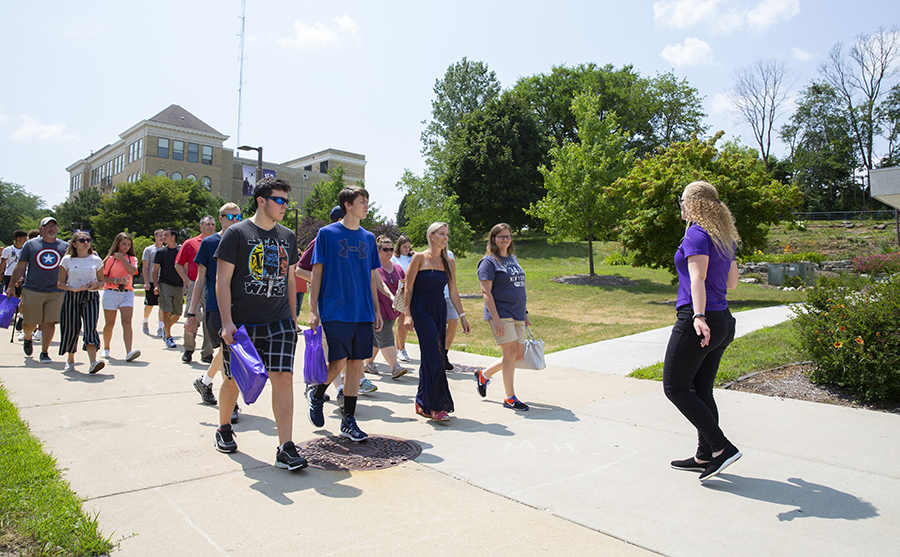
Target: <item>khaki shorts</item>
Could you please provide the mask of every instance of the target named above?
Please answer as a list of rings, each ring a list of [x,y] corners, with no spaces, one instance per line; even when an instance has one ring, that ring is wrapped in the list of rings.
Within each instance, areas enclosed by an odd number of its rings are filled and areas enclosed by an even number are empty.
[[[183,287],[170,285],[165,283],[159,283],[160,290],[159,297],[159,305],[163,312],[165,312],[180,316],[182,313],[184,299],[183,296]]]
[[[502,318],[501,321],[504,325],[504,333],[503,337],[498,337],[492,322],[492,320],[487,320],[496,341],[498,345],[505,344],[515,341],[520,344],[524,344],[526,339],[525,321],[517,321],[511,318]]]
[[[23,315],[24,323],[30,325],[37,325],[43,323],[58,323],[60,320],[60,315],[63,291],[46,293],[34,291],[27,289],[23,289],[21,298],[20,311]]]

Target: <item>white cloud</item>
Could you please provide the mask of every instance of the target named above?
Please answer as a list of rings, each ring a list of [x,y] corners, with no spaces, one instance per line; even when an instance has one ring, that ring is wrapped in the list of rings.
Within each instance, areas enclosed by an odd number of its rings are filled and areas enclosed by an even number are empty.
[[[699,39],[692,37],[687,37],[683,44],[669,45],[663,48],[660,55],[669,62],[678,66],[693,66],[701,64],[711,64],[713,60],[713,51],[709,44]]]
[[[8,115],[6,115],[3,109],[2,105],[0,105],[0,124],[5,123],[9,120],[9,119]]]
[[[707,109],[710,116],[726,115],[731,113],[733,105],[727,94],[723,93],[717,93],[710,98]]]
[[[791,19],[800,12],[799,0],[763,0],[752,6],[743,5],[737,0],[662,0],[653,4],[655,27],[674,29],[688,29],[700,26],[710,33],[725,34],[739,30],[747,29],[760,34],[773,25]]]
[[[65,124],[43,124],[35,119],[28,116],[21,116],[22,125],[12,134],[11,139],[22,142],[27,142],[34,139],[39,140],[51,140],[80,141],[80,138],[76,135],[65,134]]]
[[[811,53],[805,50],[801,49],[797,47],[793,47],[791,50],[791,56],[796,59],[804,62],[809,61],[812,57]]]
[[[304,50],[311,49],[322,49],[332,47],[341,48],[341,34],[355,35],[359,27],[347,14],[332,19],[336,26],[329,26],[320,22],[311,25],[298,20],[294,24],[296,34],[292,37],[278,39],[279,43],[286,48],[291,47]]]

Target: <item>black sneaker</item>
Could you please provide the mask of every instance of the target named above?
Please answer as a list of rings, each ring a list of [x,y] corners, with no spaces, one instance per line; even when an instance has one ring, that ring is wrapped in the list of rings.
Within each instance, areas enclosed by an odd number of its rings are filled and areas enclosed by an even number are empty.
[[[510,408],[516,410],[525,411],[529,410],[529,406],[522,402],[514,396],[510,398],[505,398],[503,405],[506,408]]]
[[[27,339],[23,340],[23,350],[26,356],[31,356],[33,352],[33,341],[30,339]]]
[[[719,456],[712,458],[699,478],[701,482],[711,478],[717,475],[741,457],[742,455],[735,446],[729,444]]]
[[[204,404],[213,405],[217,405],[217,400],[213,393],[212,385],[205,385],[202,380],[202,378],[197,378],[193,383],[194,387],[201,396],[201,398]]]
[[[363,442],[368,439],[368,435],[361,431],[358,427],[354,416],[345,415],[341,422],[340,435],[356,442]]]
[[[485,379],[482,373],[482,370],[477,370],[479,371],[474,372],[475,378],[477,385],[477,392],[483,399],[486,395],[487,387],[490,383],[490,379]]]
[[[308,461],[299,455],[293,442],[288,440],[281,448],[277,449],[275,466],[279,468],[285,468],[290,471],[308,467]]]
[[[325,422],[323,408],[325,400],[324,398],[316,398],[314,395],[314,390],[311,389],[307,391],[308,407],[308,417],[310,422],[317,427],[323,427]]]
[[[193,351],[185,351],[183,354],[182,358],[182,362],[185,363],[191,363],[192,361],[192,357]]]
[[[672,461],[670,464],[673,469],[697,472],[704,472],[709,463],[698,463],[693,456],[687,459]]]
[[[220,425],[216,431],[215,438],[216,449],[220,452],[227,453],[232,453],[237,451],[237,444],[234,440],[235,433],[234,433],[230,424]]]
[[[210,364],[213,360],[213,356],[212,354],[208,354],[201,357],[201,362],[205,364]]]
[[[39,358],[40,363],[44,364],[48,364],[52,363],[52,361],[47,352],[41,352]]]
[[[16,323],[15,327],[16,331],[22,331],[23,329],[23,317],[20,315],[17,320]]]
[[[239,414],[240,410],[239,404],[235,404],[231,417],[231,423],[234,424],[238,423],[240,418]]]

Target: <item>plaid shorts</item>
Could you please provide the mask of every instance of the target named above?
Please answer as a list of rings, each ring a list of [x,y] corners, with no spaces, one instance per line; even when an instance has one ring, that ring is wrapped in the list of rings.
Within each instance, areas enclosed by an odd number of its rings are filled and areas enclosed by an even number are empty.
[[[294,361],[297,342],[297,334],[295,325],[291,319],[286,319],[275,323],[255,325],[243,324],[248,335],[263,361],[267,372],[280,372],[293,373]],[[223,343],[223,364],[225,376],[231,379],[230,360],[230,350],[228,345]]]

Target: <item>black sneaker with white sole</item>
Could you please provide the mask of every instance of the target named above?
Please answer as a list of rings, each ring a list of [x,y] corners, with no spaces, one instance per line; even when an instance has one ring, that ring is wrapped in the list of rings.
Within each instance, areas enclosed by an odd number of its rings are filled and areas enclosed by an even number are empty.
[[[293,441],[287,441],[277,450],[275,466],[279,468],[284,468],[290,471],[308,467],[308,461],[299,455]]]
[[[49,355],[48,352],[41,352],[39,358],[40,363],[44,364],[48,364],[52,363],[52,360]]]
[[[31,356],[33,352],[33,341],[30,339],[24,339],[23,342],[23,350],[25,355],[27,356]]]
[[[237,404],[236,403],[231,416],[231,423],[234,424],[238,423],[240,419],[239,412],[241,411],[239,405]]]
[[[741,457],[742,455],[734,445],[729,444],[719,456],[712,458],[699,478],[701,482],[709,479],[717,475]]]
[[[341,422],[340,435],[356,442],[363,442],[368,439],[368,435],[361,431],[358,426],[354,416],[344,415]]]
[[[234,440],[235,434],[230,424],[220,425],[215,434],[215,442],[216,448],[219,452],[228,453],[232,453],[237,451],[237,444]]]
[[[213,393],[212,384],[208,385],[204,384],[201,377],[196,379],[193,383],[194,387],[200,395],[203,403],[209,405],[217,405],[217,400]]]
[[[696,461],[694,457],[682,460],[675,460],[670,463],[672,468],[678,470],[698,472],[704,472],[709,463],[709,462],[700,463]]]

